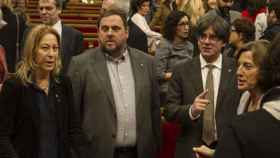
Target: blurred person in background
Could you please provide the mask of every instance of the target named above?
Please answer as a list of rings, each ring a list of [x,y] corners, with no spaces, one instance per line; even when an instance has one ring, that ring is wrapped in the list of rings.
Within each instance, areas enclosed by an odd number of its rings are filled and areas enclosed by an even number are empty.
[[[236,57],[237,53],[237,51],[241,48],[247,43],[251,41],[254,41],[255,37],[255,27],[253,23],[249,20],[245,18],[240,18],[242,19],[236,19],[231,25],[229,41],[229,43],[226,47],[224,51],[225,54],[230,57]]]
[[[168,82],[172,76],[173,68],[178,64],[192,59],[193,55],[193,48],[194,50],[193,44],[189,41],[189,37],[191,30],[191,25],[190,18],[184,12],[180,11],[172,11],[166,20],[163,31],[163,37],[160,42],[155,55],[155,59],[157,78],[160,84],[160,95],[161,105],[164,112],[164,106],[166,103],[166,98],[168,87]],[[160,154],[160,158],[173,158],[175,149],[176,140],[180,130],[178,125],[173,122],[168,122],[163,119],[162,126],[162,130],[163,142]]]
[[[6,23],[6,25],[1,28],[0,31],[0,44],[5,48],[6,54],[7,65],[8,69],[11,73],[15,71],[16,64],[20,59],[21,56],[20,51],[20,43],[21,43],[24,31],[26,28],[26,24],[23,17],[16,14],[12,11],[12,4],[11,0],[0,0],[0,5],[1,11],[3,15],[3,19]]]
[[[161,88],[161,102],[164,106],[166,102],[166,95],[168,87],[168,82],[172,76],[172,68],[179,63],[192,59],[193,55],[193,44],[188,40],[191,30],[191,22],[189,17],[184,12],[180,11],[172,11],[167,18],[165,22],[163,33],[163,38],[162,38],[156,51],[155,58],[157,70],[157,74],[158,78]]]
[[[265,39],[271,41],[272,41],[277,34],[278,33],[280,32],[280,1],[278,0],[270,0],[270,2],[268,4],[268,8],[267,23],[268,25],[261,38],[261,39]]]
[[[4,48],[0,45],[0,93],[1,91],[3,82],[4,82],[7,77],[8,73],[7,67],[6,63],[5,52]]]
[[[145,17],[149,12],[150,11],[151,1],[149,0],[137,0],[132,6],[132,15],[130,19],[132,23],[133,23],[146,35],[147,39],[147,45],[149,50],[148,51],[148,52],[153,54],[155,50],[156,46],[159,42],[159,41],[162,36],[161,34],[152,30],[151,29],[147,22],[146,18]],[[128,41],[128,45],[130,46],[139,49],[140,51],[142,46],[146,44],[145,43],[133,42],[131,42],[137,40],[134,36],[136,35],[132,32],[130,32]]]

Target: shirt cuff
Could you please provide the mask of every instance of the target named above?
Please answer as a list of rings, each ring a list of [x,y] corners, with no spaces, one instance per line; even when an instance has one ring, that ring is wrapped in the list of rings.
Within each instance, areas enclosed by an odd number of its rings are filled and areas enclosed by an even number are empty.
[[[189,109],[189,116],[191,120],[195,120],[199,118],[200,116],[200,114],[195,117],[192,115],[192,104]]]

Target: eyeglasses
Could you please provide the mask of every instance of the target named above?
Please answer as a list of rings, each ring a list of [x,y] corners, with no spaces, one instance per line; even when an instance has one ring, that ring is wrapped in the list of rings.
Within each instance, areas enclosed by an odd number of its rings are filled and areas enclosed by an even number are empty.
[[[220,40],[216,35],[210,35],[202,34],[199,38],[200,41],[205,42],[207,40],[210,42],[214,43]]]

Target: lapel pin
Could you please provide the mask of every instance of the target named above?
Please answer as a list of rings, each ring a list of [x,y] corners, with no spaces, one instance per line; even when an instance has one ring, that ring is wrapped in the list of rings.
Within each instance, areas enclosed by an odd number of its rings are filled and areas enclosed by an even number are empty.
[[[139,65],[142,67],[145,65],[141,64]]]
[[[232,69],[228,69],[228,72],[232,72]]]

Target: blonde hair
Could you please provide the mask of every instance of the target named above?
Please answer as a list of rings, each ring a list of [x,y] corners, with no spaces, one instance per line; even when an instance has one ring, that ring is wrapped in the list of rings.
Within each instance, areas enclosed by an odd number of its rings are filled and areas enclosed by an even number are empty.
[[[2,6],[5,6],[11,9],[13,9],[13,4],[11,0],[2,0]]]
[[[197,22],[201,16],[203,16],[205,13],[204,4],[202,0],[189,0],[189,1],[186,7],[186,13],[190,16],[190,20],[192,24],[192,26],[196,26]]]
[[[26,39],[23,51],[23,57],[21,61],[17,66],[16,75],[24,84],[33,82],[32,81],[32,77],[34,77],[35,73],[34,73],[38,66],[35,61],[36,54],[38,50],[39,46],[39,44],[44,36],[48,34],[54,34],[56,38],[59,45],[60,47],[60,37],[58,33],[51,26],[47,26],[47,25],[42,24],[36,26],[31,30]],[[56,61],[54,69],[51,73],[51,75],[54,79],[60,72],[60,70],[62,66],[61,61],[60,54],[60,52]]]

